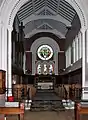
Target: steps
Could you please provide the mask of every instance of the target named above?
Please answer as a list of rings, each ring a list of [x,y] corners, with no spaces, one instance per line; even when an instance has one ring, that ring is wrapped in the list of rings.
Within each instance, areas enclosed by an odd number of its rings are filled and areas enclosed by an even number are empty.
[[[31,109],[29,110],[34,111],[43,111],[50,110],[48,111],[55,110],[64,110],[63,103],[62,105],[62,100],[55,94],[53,90],[38,90],[35,97],[34,98],[31,105]]]

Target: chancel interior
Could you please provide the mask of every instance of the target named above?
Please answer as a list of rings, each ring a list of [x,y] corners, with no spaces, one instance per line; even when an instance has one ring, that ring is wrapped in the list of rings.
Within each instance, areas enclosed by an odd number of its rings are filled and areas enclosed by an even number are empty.
[[[15,102],[19,103],[23,102],[25,107],[23,109],[31,111],[46,111],[44,110],[51,111],[57,111],[69,109],[75,109],[76,113],[75,112],[76,120],[79,120],[79,117],[77,115],[83,113],[88,114],[88,107],[85,111],[82,107],[86,101],[87,107],[88,105],[88,47],[88,15],[88,9],[87,11],[88,4],[87,0],[81,1],[83,0],[29,0],[0,0],[0,95],[0,114],[3,110],[8,108],[1,108],[2,106],[4,107],[7,102],[11,105],[12,104],[8,102],[16,103]],[[80,113],[79,109],[80,105],[82,111]]]

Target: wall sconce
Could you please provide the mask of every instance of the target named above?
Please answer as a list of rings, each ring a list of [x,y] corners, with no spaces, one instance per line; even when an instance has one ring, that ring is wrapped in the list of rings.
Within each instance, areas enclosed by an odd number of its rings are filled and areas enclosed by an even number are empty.
[[[13,80],[13,84],[16,84],[16,80]]]
[[[73,64],[69,65],[72,66],[73,66]]]

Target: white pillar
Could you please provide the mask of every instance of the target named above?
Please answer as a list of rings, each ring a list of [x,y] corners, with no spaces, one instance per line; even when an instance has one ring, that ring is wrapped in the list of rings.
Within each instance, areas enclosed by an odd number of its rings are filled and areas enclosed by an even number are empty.
[[[82,87],[84,88],[82,92],[82,99],[84,100],[88,100],[88,30],[81,30],[82,32]]]
[[[79,50],[79,59],[82,58],[82,39],[81,38],[82,36],[80,31],[78,35],[79,43],[78,41],[79,48],[78,46]]]
[[[86,30],[86,54],[85,52],[86,56],[86,63],[88,63],[88,30]]]
[[[0,23],[0,68],[1,70],[5,70],[6,72],[6,88],[7,86],[7,28],[4,27],[3,23]]]
[[[0,23],[0,68],[1,70],[5,70],[6,72],[6,77],[7,75],[7,35],[6,37],[7,33],[7,29],[5,28],[3,23],[1,21]],[[5,94],[0,94],[0,107],[6,106],[5,105]],[[4,115],[0,115],[0,119],[4,119]],[[6,78],[6,83],[7,83],[7,76]],[[7,85],[7,84],[6,84],[6,85]]]
[[[76,36],[76,61],[78,61],[78,53],[79,55],[78,50],[78,46],[79,48],[78,43],[78,36]]]
[[[8,74],[7,72],[8,76],[7,74],[8,78],[8,90],[9,88],[8,92],[8,96],[12,96],[12,56],[11,58],[12,54],[12,46],[11,41],[12,43],[11,36],[12,28],[9,27],[8,30]]]
[[[0,69],[2,69],[2,23],[0,21]]]
[[[86,35],[85,39],[86,37],[85,46],[85,92],[84,90],[85,99],[87,99],[88,101],[88,28],[86,31]]]
[[[4,49],[4,53],[5,59],[4,57],[5,61],[5,64],[4,65],[6,73],[6,89],[7,87],[7,29],[5,29],[4,34],[4,38],[5,42],[4,47],[5,51]]]
[[[86,58],[85,53],[85,29],[81,29],[81,33],[82,45],[82,88],[85,88],[85,56]],[[87,99],[88,99],[87,97],[86,99],[85,89],[83,89],[82,92],[82,100]]]
[[[77,42],[76,44],[77,36],[75,39],[75,63],[77,60]]]
[[[75,63],[75,40],[73,40],[73,63]]]

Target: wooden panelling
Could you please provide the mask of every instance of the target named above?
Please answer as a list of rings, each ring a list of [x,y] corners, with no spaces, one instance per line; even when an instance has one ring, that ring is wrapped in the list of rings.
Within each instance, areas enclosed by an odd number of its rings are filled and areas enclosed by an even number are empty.
[[[58,66],[59,70],[63,70],[65,67],[65,53],[63,52],[59,52],[58,55]]]
[[[0,94],[3,94],[5,91],[4,92],[5,88],[5,71],[1,70],[0,71]]]
[[[32,70],[32,52],[26,52],[26,66],[27,74],[30,74]]]

